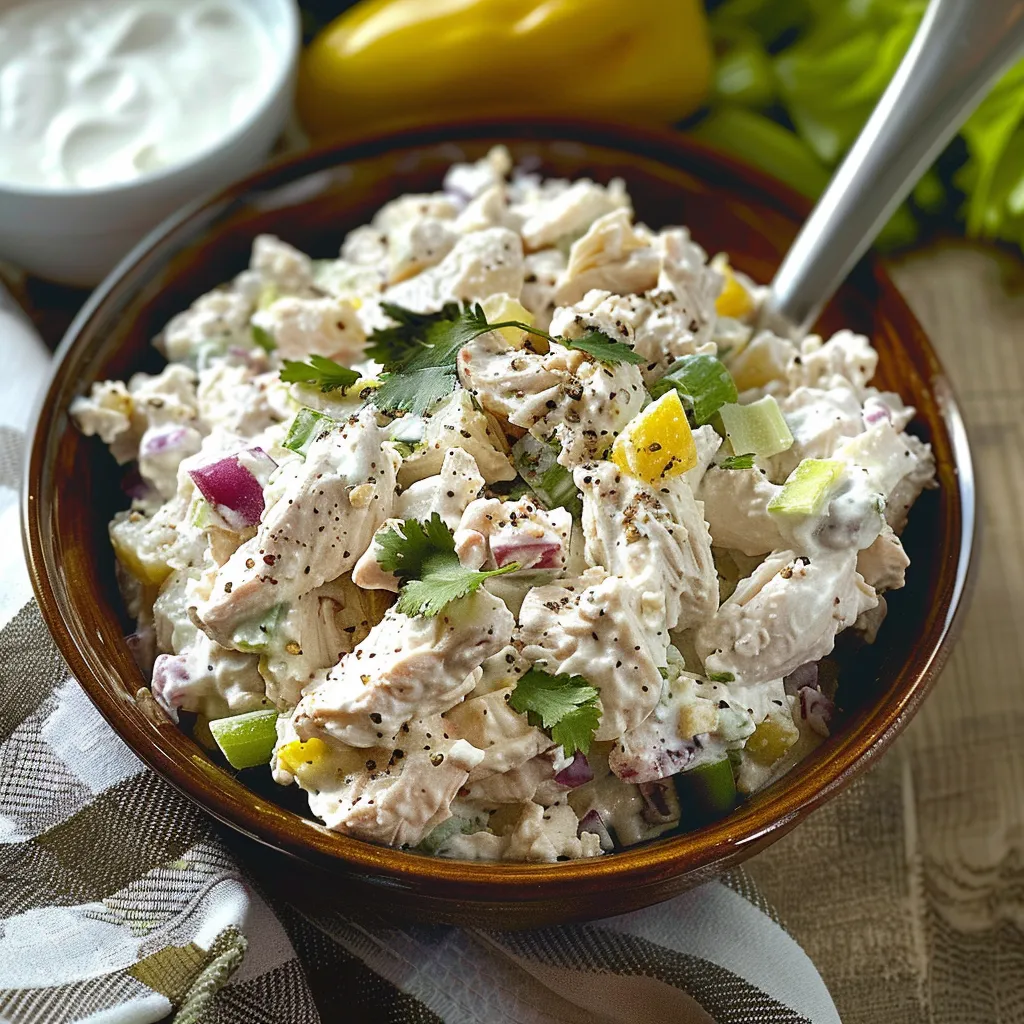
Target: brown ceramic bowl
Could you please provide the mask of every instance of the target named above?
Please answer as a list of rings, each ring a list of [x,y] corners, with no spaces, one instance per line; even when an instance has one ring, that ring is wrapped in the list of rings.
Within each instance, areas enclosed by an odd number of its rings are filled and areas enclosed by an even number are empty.
[[[67,333],[31,449],[23,524],[34,587],[42,612],[68,664],[104,716],[139,756],[211,815],[265,845],[244,844],[283,889],[308,889],[349,906],[363,902],[434,920],[498,927],[552,923],[620,913],[666,899],[742,860],[779,838],[877,757],[915,712],[948,654],[966,580],[974,523],[974,491],[969,449],[949,383],[922,329],[878,263],[862,264],[822,317],[824,331],[847,325],[870,336],[881,357],[878,384],[898,391],[919,410],[912,429],[934,445],[941,487],[923,495],[904,538],[913,562],[906,589],[890,596],[890,614],[876,645],[843,655],[841,700],[845,713],[834,735],[791,773],[715,825],[597,859],[550,865],[462,863],[381,848],[331,832],[285,807],[285,790],[272,799],[273,784],[250,788],[158,713],[123,638],[132,628],[118,593],[105,525],[124,502],[115,465],[100,442],[81,437],[68,421],[68,405],[94,381],[160,366],[149,341],[174,313],[245,266],[254,234],[271,231],[318,257],[336,253],[343,232],[365,222],[382,203],[398,194],[436,189],[451,161],[477,158],[498,141],[549,176],[625,177],[641,219],[653,226],[687,223],[706,250],[728,250],[737,267],[767,281],[807,212],[807,204],[764,176],[676,135],[594,125],[534,121],[459,125],[411,131],[317,152],[270,168],[173,220],[135,252],[95,294]]]

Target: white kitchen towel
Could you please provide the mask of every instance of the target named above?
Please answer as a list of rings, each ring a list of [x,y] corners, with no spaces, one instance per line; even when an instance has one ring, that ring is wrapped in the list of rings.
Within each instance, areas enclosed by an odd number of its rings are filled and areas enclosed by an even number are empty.
[[[701,1024],[834,1024],[840,1020],[827,990],[810,960],[741,872],[704,886],[657,907],[594,923],[511,933],[418,925],[295,908],[256,888],[202,813],[144,765],[109,728],[63,665],[27,588],[17,525],[17,490],[31,403],[47,374],[46,350],[23,321],[0,310],[0,417],[0,531],[0,1021],[12,1024],[157,1024],[328,1024],[339,1020],[419,1024],[674,1022]]]

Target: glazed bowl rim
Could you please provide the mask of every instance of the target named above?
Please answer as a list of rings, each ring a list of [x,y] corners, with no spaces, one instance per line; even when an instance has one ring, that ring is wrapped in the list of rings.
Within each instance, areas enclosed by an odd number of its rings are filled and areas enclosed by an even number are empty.
[[[677,168],[667,157],[701,157],[773,199],[798,220],[809,210],[808,201],[756,170],[676,132],[588,120],[533,117],[459,120],[332,143],[273,163],[211,197],[193,203],[166,220],[133,249],[95,291],[70,326],[55,356],[52,376],[41,398],[23,484],[22,527],[30,578],[43,617],[71,671],[109,724],[142,760],[215,818],[257,841],[298,858],[369,874],[381,885],[433,887],[435,894],[481,903],[542,898],[554,892],[567,898],[596,894],[612,880],[639,887],[739,859],[769,833],[781,836],[872,762],[906,724],[930,688],[947,657],[962,616],[971,568],[976,516],[973,463],[958,403],[923,329],[920,333],[924,350],[937,372],[931,382],[949,438],[958,488],[952,508],[959,518],[955,573],[948,603],[926,650],[901,663],[897,673],[914,663],[916,672],[900,692],[877,702],[836,749],[818,748],[751,805],[742,805],[727,817],[697,830],[605,856],[552,864],[451,860],[383,847],[335,833],[262,797],[204,758],[187,755],[183,745],[193,741],[175,728],[177,740],[145,725],[102,680],[98,651],[69,627],[65,610],[74,605],[46,533],[42,502],[48,483],[47,459],[62,434],[57,428],[66,409],[57,404],[72,357],[89,342],[88,325],[125,290],[132,292],[131,273],[148,263],[159,265],[174,248],[174,236],[196,220],[262,187],[280,186],[352,160],[383,156],[393,151],[486,139],[497,141],[503,134],[537,129],[564,132],[564,138]],[[891,296],[917,324],[892,282]],[[874,272],[888,282],[886,273],[875,265]]]

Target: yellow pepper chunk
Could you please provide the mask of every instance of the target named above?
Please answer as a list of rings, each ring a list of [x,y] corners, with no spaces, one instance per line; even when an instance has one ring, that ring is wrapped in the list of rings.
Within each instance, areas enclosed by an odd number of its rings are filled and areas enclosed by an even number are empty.
[[[534,321],[532,313],[516,300],[503,293],[487,296],[480,303],[488,323],[497,323],[515,320],[532,326]],[[546,352],[546,341],[539,336],[528,335],[519,328],[501,328],[498,333],[511,345],[517,348],[522,346],[527,337],[535,338],[536,342],[543,342]]]
[[[799,737],[799,733],[791,719],[787,722],[781,719],[765,718],[746,741],[745,750],[755,761],[767,767],[779,760],[793,745]]]
[[[124,568],[136,579],[145,585],[158,586],[171,574],[173,568],[156,553],[145,553],[128,545],[116,530],[112,530],[110,536],[115,555]]]
[[[295,740],[281,746],[277,752],[278,765],[303,781],[308,774],[310,769],[315,769],[319,763],[329,754],[329,748],[325,741],[317,737],[313,737],[307,740]]]
[[[300,63],[298,107],[304,125],[312,136],[350,135],[400,124],[423,124],[454,116],[460,118],[498,114],[593,116],[647,125],[671,124],[699,107],[711,81],[712,54],[702,1],[688,0],[470,0],[364,0],[345,11],[313,40]]]
[[[661,397],[628,423],[613,445],[611,459],[618,467],[650,484],[679,475],[693,468],[697,462],[697,449],[678,392],[671,390]]]
[[[716,311],[720,316],[741,319],[750,313],[753,308],[753,302],[749,293],[738,281],[730,266],[727,263],[723,269],[725,282],[721,292],[716,300]]]

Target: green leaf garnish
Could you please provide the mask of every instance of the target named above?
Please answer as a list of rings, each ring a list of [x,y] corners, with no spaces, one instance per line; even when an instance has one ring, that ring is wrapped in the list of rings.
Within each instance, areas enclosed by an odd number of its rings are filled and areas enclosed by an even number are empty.
[[[467,569],[461,565],[455,552],[454,534],[435,512],[427,522],[407,518],[400,529],[389,529],[376,538],[376,558],[381,568],[396,575],[402,582],[396,607],[399,612],[411,616],[421,615],[431,617],[437,614],[449,603],[476,592],[486,579],[516,571],[521,563],[513,562],[494,570],[481,571]]]
[[[691,410],[695,425],[705,425],[724,404],[736,402],[738,397],[737,388],[729,371],[721,361],[713,356],[701,354],[683,357],[674,363],[650,388],[653,398],[660,397],[672,389],[677,390],[684,402]]]
[[[344,392],[360,379],[360,374],[354,370],[343,366],[328,358],[318,355],[311,355],[307,362],[284,360],[279,379],[286,383],[300,383],[318,387],[324,394],[340,389]]]
[[[276,341],[271,333],[257,324],[251,324],[251,334],[253,342],[259,347],[269,354],[277,349],[277,345]]]
[[[554,675],[532,666],[517,682],[509,698],[509,705],[517,712],[527,714],[530,724],[548,730],[553,740],[561,746],[566,757],[571,757],[578,750],[584,754],[588,753],[601,719],[601,709],[598,702],[599,692],[584,677],[573,675]]]
[[[480,304],[476,303],[460,309],[452,304],[446,305],[439,314],[418,314],[390,304],[384,307],[388,315],[398,322],[397,326],[376,332],[370,338],[369,354],[385,362],[388,371],[381,376],[385,383],[368,399],[379,409],[387,412],[408,411],[421,416],[434,403],[452,392],[458,383],[456,361],[459,350],[481,334],[507,327],[513,327],[567,347],[582,350],[602,362],[641,364],[646,360],[631,348],[593,329],[578,339],[559,338],[519,321],[489,323]]]
[[[755,455],[751,454],[745,454],[726,457],[718,464],[718,468],[729,470],[743,470],[753,468]]]
[[[725,671],[726,672],[710,672],[706,674],[706,678],[712,682],[725,683],[732,682],[736,679],[733,673]]]
[[[391,366],[406,361],[423,343],[423,335],[430,325],[439,321],[456,319],[461,311],[457,303],[446,304],[439,313],[420,314],[391,303],[381,302],[381,310],[396,322],[396,326],[376,330],[370,335],[365,351],[367,356],[385,365]]]

